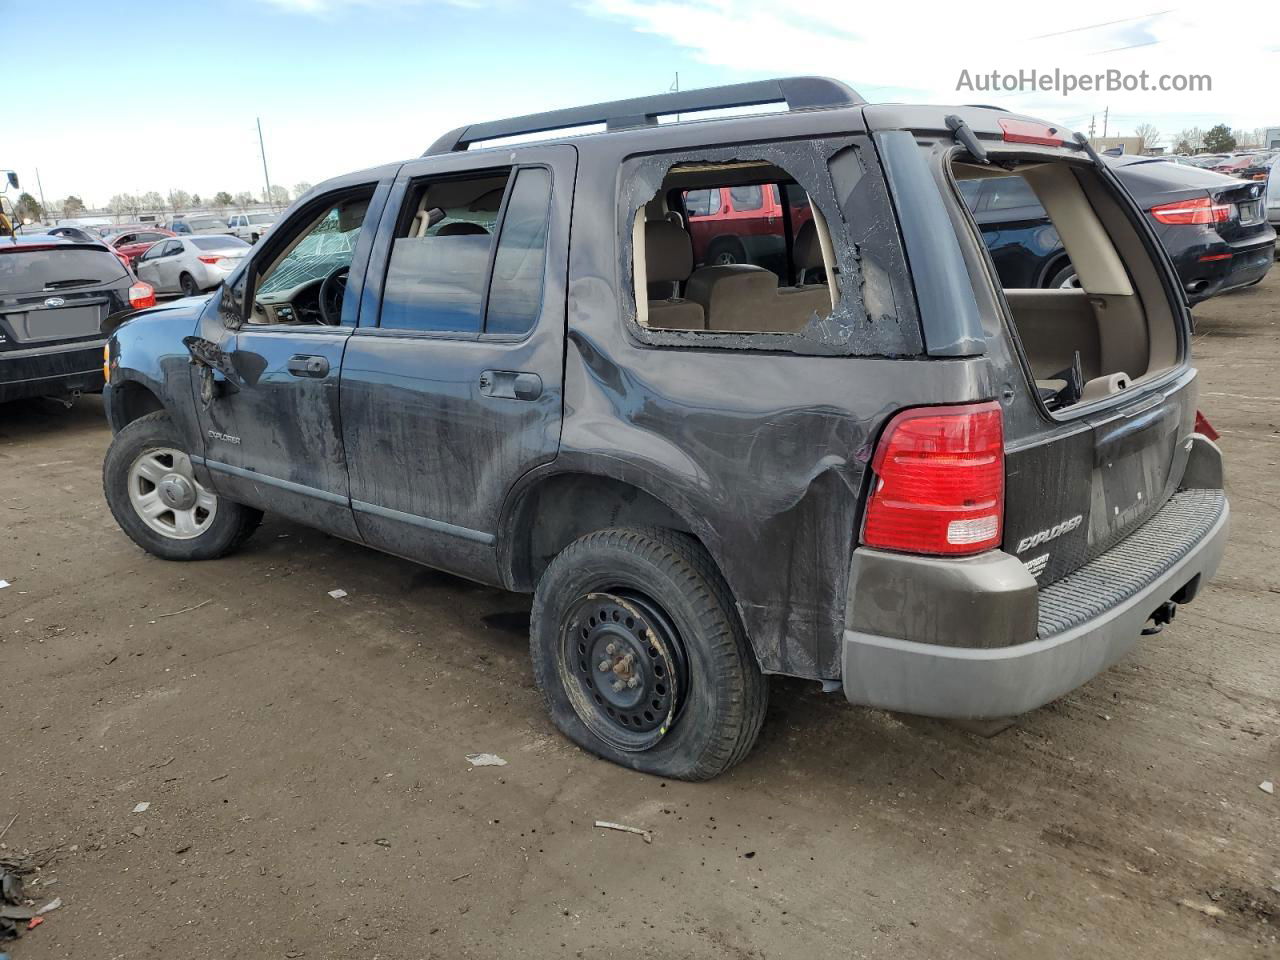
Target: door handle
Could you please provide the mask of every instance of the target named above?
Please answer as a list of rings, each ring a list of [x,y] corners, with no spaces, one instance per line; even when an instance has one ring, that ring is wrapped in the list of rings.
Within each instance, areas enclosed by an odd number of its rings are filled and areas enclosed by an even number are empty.
[[[539,375],[531,372],[488,370],[481,372],[479,382],[481,395],[497,398],[531,401],[538,399],[543,392],[543,384]]]
[[[310,355],[294,355],[288,360],[287,367],[288,371],[295,376],[303,377],[322,378],[328,375],[330,368],[328,360],[324,356]]]

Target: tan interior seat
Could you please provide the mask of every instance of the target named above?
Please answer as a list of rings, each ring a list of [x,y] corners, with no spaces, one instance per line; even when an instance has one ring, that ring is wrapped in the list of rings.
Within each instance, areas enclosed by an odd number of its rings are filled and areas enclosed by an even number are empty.
[[[656,328],[698,330],[706,330],[704,308],[700,304],[676,296],[678,285],[688,280],[693,269],[692,239],[682,226],[669,220],[651,220],[644,223],[644,235],[646,278],[649,292],[648,307],[648,325]],[[668,296],[654,298],[654,291],[670,292]]]
[[[793,326],[784,325],[790,319],[781,315],[777,275],[763,267],[747,264],[733,264],[704,267],[694,272],[689,279],[686,292],[689,299],[700,304],[706,318],[706,329],[714,331],[768,332],[797,329],[804,323]]]
[[[824,318],[831,313],[830,291],[826,283],[805,283],[808,272],[825,267],[818,233],[814,220],[808,220],[798,229],[793,248],[793,257],[798,273],[796,285],[780,287],[778,293],[784,300],[783,315],[789,318],[799,318],[795,329],[802,327],[814,313]]]

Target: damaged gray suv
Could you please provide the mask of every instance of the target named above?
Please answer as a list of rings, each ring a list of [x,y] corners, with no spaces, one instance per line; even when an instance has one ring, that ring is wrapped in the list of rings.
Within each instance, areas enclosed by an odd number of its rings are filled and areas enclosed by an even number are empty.
[[[105,495],[122,529],[145,550],[176,561],[221,557],[245,540],[266,511],[473,580],[534,594],[530,654],[555,725],[590,752],[646,773],[692,779],[713,778],[749,753],[765,717],[769,673],[811,679],[859,704],[944,718],[1007,718],[1036,708],[1083,684],[1170,620],[1216,570],[1229,516],[1220,455],[1197,408],[1188,309],[1174,270],[1139,209],[1084,141],[1052,125],[992,108],[869,105],[838,81],[795,77],[599,105],[467,126],[441,137],[421,158],[338,177],[304,195],[213,295],[134,313],[109,339],[106,406],[114,437],[104,465]],[[995,264],[959,192],[964,180],[1021,176],[1051,219],[1079,277],[1078,289],[1001,289]],[[785,109],[697,120],[698,112],[767,104]]]

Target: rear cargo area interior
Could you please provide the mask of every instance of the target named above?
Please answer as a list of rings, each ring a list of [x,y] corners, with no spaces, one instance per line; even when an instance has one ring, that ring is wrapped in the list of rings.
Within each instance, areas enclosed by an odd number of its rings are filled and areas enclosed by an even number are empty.
[[[957,161],[952,166],[957,181],[1013,174],[1026,180],[1055,229],[1078,279],[1078,286],[1063,288],[1002,288],[1016,330],[1042,398],[1051,410],[1096,400],[1129,389],[1134,382],[1173,367],[1178,361],[1179,349],[1176,319],[1158,270],[1139,235],[1107,187],[1090,166],[1061,161],[1036,161],[1006,165],[986,165]]]
[[[727,333],[795,333],[813,319],[827,317],[839,302],[838,273],[829,228],[821,211],[785,170],[765,161],[745,160],[731,163],[684,164],[672,167],[656,194],[636,213],[633,226],[634,275],[638,323],[652,329]]]

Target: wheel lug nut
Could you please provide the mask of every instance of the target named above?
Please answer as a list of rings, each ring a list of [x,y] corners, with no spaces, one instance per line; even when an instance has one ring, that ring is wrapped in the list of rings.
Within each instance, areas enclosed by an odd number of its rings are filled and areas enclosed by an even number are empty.
[[[639,686],[640,681],[638,677],[632,676],[627,683],[628,688],[634,688]]]
[[[602,659],[598,665],[598,670],[601,672],[608,672],[610,669],[610,662],[606,659]]]
[[[607,645],[606,649],[606,653],[610,655],[614,655],[617,649],[616,644],[611,642]]]
[[[624,688],[623,681],[619,680],[612,683],[612,689],[616,692],[621,692]]]

